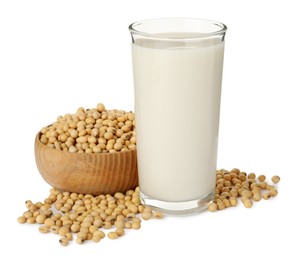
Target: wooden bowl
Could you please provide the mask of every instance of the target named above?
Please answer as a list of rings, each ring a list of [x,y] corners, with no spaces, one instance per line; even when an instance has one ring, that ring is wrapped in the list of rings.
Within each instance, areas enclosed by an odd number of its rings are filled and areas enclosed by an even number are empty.
[[[82,153],[71,153],[66,151],[62,151],[50,148],[40,142],[40,133],[38,133],[35,139],[35,158],[38,169],[40,173],[47,183],[59,190],[64,191],[95,195],[104,194],[113,194],[117,192],[125,192],[130,189],[134,189],[138,184],[137,159],[136,150],[113,153],[90,154]]]

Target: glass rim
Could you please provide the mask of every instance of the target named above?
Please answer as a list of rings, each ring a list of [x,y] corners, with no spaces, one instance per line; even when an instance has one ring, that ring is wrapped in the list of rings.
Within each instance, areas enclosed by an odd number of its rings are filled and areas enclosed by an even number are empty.
[[[196,18],[190,18],[173,17],[169,18],[156,18],[143,20],[131,23],[128,28],[131,34],[137,34],[146,37],[161,40],[170,40],[168,41],[175,40],[195,40],[207,38],[211,37],[225,34],[227,30],[227,26],[223,23],[212,20]],[[173,21],[182,22],[186,21],[203,23],[206,24],[216,26],[216,30],[215,30],[208,32],[202,32],[194,31],[190,33],[196,33],[196,36],[195,34],[191,37],[187,38],[187,37],[180,38],[166,37],[162,35],[158,35],[143,30],[139,30],[135,28],[139,26],[148,23],[162,22],[163,21]]]

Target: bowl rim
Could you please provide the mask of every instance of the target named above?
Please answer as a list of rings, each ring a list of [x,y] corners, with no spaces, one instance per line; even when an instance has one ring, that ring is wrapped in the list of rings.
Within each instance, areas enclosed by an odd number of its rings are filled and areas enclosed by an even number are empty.
[[[80,153],[74,152],[76,153],[71,153],[67,151],[60,150],[53,148],[49,147],[41,142],[40,139],[40,137],[42,134],[40,130],[36,135],[35,140],[35,142],[39,142],[38,143],[46,148],[56,152],[72,154],[78,156],[86,156],[84,155],[91,156],[111,156],[118,155],[124,153],[130,153],[137,152],[137,149],[125,151],[122,151],[114,153],[108,153],[110,152],[104,153]]]

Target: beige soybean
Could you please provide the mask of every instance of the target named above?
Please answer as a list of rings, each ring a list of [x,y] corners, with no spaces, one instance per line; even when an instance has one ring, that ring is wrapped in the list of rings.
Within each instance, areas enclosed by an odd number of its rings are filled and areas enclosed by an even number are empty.
[[[61,238],[60,240],[59,238],[59,243],[63,246],[67,246],[69,244],[69,240],[66,238]]]
[[[59,233],[59,229],[60,227],[56,225],[54,225],[50,227],[50,231],[55,234],[58,234]]]
[[[243,203],[246,209],[247,208],[251,208],[253,204],[251,200],[247,198],[244,202],[243,200]]]
[[[273,183],[278,183],[280,181],[280,177],[276,175],[271,178],[271,179]]]
[[[117,236],[123,236],[124,234],[125,233],[123,228],[117,228],[115,232],[119,235]]]
[[[124,228],[125,224],[124,221],[120,220],[118,220],[113,224],[118,228]]]
[[[257,202],[261,200],[261,196],[260,192],[258,193],[259,192],[253,194],[253,200]]]
[[[68,232],[69,234],[69,230],[68,226],[62,226],[61,229],[60,227],[58,232],[60,236],[65,236]]]
[[[142,216],[141,214],[142,219],[147,220],[151,219],[153,216],[152,212],[149,212],[143,211]]]
[[[46,219],[46,215],[44,214],[40,214],[42,215],[38,215],[36,218],[36,222],[39,224],[44,224],[44,222]]]
[[[231,197],[229,200],[229,201],[231,205],[231,206],[235,207],[236,206],[238,202],[236,197]]]
[[[39,232],[42,233],[48,233],[49,232],[49,228],[46,226],[40,226],[39,228]]]
[[[102,240],[105,236],[105,233],[103,231],[99,230],[98,230],[94,232],[93,235],[94,237],[99,236]]]
[[[273,197],[277,196],[278,192],[276,189],[271,189],[269,192],[269,194]]]
[[[70,241],[74,238],[73,237],[72,233],[67,233],[63,236],[69,241]]]
[[[131,229],[132,227],[132,223],[127,221],[125,224],[125,228],[127,229]]]
[[[140,222],[133,222],[131,226],[133,230],[134,229],[137,230],[141,228],[141,226]]]
[[[215,203],[210,203],[208,207],[208,210],[211,212],[213,212],[217,210],[218,208],[217,204]]]
[[[21,224],[26,223],[27,222],[27,218],[23,216],[20,217],[16,220]]]
[[[266,180],[266,179],[265,175],[259,175],[258,178],[259,181],[262,182]]]
[[[87,233],[85,232],[81,232],[81,231],[77,233],[77,237],[80,238],[86,239],[87,235]]]
[[[271,196],[270,192],[266,192],[265,194],[264,192],[262,196],[264,200],[268,200]]]
[[[108,238],[112,239],[116,239],[120,236],[115,232],[109,232],[108,234]]]
[[[76,239],[76,243],[79,244],[83,244],[85,241],[85,239],[80,237],[77,237]]]
[[[36,223],[36,218],[35,217],[31,217],[27,219],[27,223],[32,224]]]

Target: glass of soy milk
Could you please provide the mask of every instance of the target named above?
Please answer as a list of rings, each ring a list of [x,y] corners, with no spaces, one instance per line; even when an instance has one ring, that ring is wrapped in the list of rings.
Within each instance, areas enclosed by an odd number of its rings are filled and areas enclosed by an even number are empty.
[[[221,23],[207,20],[178,18],[147,20],[133,23],[129,27],[132,38],[132,47],[135,99],[136,134],[139,182],[141,201],[146,205],[169,214],[187,214],[196,213],[206,209],[208,205],[214,198],[216,175],[221,88],[224,51],[224,40],[227,27]]]

